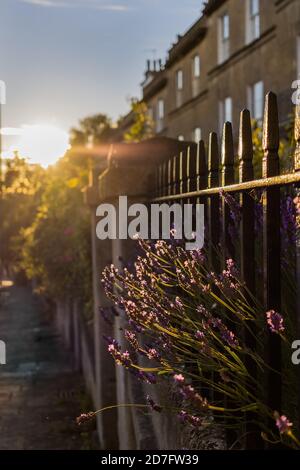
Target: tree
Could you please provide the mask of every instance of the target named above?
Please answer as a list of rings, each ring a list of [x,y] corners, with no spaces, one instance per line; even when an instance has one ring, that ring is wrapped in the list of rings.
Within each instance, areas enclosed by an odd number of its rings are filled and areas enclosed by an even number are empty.
[[[90,235],[90,216],[88,208],[83,202],[82,190],[87,184],[87,161],[74,159],[71,153],[67,154],[55,166],[47,170],[47,178],[44,185],[42,197],[33,224],[22,231],[21,255],[21,265],[29,278],[36,278],[40,291],[55,299],[71,297],[81,298],[87,305],[91,298],[91,258]]]
[[[17,241],[20,233],[23,229],[31,225],[35,217],[40,198],[45,177],[45,170],[38,165],[31,164],[25,159],[19,156],[16,151],[14,158],[4,161],[4,170],[2,186],[2,196],[0,200],[1,225],[0,236],[0,264],[8,274],[16,270],[20,254]]]
[[[146,103],[137,99],[138,98],[131,98],[131,110],[133,114],[134,118],[134,123],[128,132],[124,134],[125,141],[130,142],[139,142],[153,137],[154,133],[154,124],[152,119],[149,113],[149,110]]]
[[[72,128],[70,132],[70,142],[71,146],[79,146],[88,144],[90,142],[94,144],[104,143],[108,141],[112,128],[112,121],[107,115],[103,114],[99,114],[87,117],[81,120],[78,128]]]

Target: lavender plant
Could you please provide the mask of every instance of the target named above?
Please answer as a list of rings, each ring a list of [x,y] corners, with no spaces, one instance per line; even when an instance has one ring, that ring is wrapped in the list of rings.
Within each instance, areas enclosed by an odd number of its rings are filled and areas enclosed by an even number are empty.
[[[161,412],[165,409],[176,413],[180,421],[196,428],[211,426],[240,429],[242,417],[252,421],[259,427],[262,437],[271,442],[283,441],[293,447],[300,446],[289,419],[268,407],[264,397],[264,378],[269,371],[264,352],[266,334],[280,335],[284,346],[290,344],[283,314],[273,311],[265,312],[259,301],[252,296],[241,281],[237,267],[232,259],[228,259],[222,273],[209,271],[205,251],[186,251],[174,240],[170,243],[159,241],[154,243],[138,240],[143,253],[138,258],[132,271],[125,268],[122,272],[113,266],[108,267],[104,272],[102,281],[107,295],[120,310],[124,311],[128,324],[125,334],[129,349],[123,350],[114,339],[108,339],[108,350],[118,365],[122,365],[139,380],[152,384],[171,379],[176,387],[179,398],[174,405],[155,403],[149,396],[146,403],[154,411]],[[254,338],[256,345],[255,350],[250,349],[245,340],[245,332]],[[256,366],[258,373],[254,378],[247,366],[250,362]],[[137,354],[143,357],[144,361],[136,361]],[[268,424],[273,420],[274,426]]]
[[[294,448],[300,448],[292,423],[285,415],[269,408],[266,403],[264,390],[266,377],[270,370],[265,358],[265,345],[268,334],[280,335],[285,356],[289,357],[293,326],[289,313],[293,308],[293,303],[283,302],[283,314],[272,310],[266,312],[258,299],[254,298],[242,282],[236,264],[229,258],[221,274],[209,270],[205,251],[186,252],[178,241],[150,243],[140,240],[139,244],[142,252],[133,268],[120,271],[113,266],[108,267],[104,272],[102,281],[107,294],[114,304],[113,312],[124,312],[127,322],[127,328],[123,334],[129,346],[124,351],[115,339],[107,338],[108,350],[118,364],[124,367],[138,380],[151,384],[167,381],[172,383],[177,395],[171,406],[169,398],[166,403],[157,403],[148,395],[145,404],[125,404],[120,406],[147,408],[155,412],[171,411],[176,414],[181,422],[196,429],[210,426],[235,428],[241,435],[242,423],[251,420],[266,441],[277,443],[281,441]],[[282,249],[286,263],[282,263],[284,284],[288,299],[293,299],[295,287],[290,275],[290,247],[295,244],[299,225],[299,195],[293,200],[290,195],[281,201],[281,223]],[[231,216],[230,232],[233,244],[237,237],[243,209],[232,195],[222,192],[221,196],[229,207]],[[255,202],[255,232],[258,239],[262,228],[262,212],[261,193],[253,195]],[[84,414],[77,419],[79,423],[85,422],[99,412]],[[296,379],[288,375],[289,395]],[[255,348],[249,349],[249,337],[253,338]],[[105,309],[104,318],[111,322]],[[286,405],[289,413],[297,412]],[[258,373],[252,375],[253,364]]]

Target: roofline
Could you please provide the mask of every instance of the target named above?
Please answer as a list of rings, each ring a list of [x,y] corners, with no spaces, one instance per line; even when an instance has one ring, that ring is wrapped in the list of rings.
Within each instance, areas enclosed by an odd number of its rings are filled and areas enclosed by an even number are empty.
[[[170,48],[168,52],[168,58],[166,62],[166,69],[172,65],[177,62],[180,58],[186,54],[195,47],[196,43],[198,43],[203,39],[205,35],[207,30],[206,25],[206,18],[202,15],[180,38],[177,43]]]
[[[143,100],[147,100],[151,98],[158,92],[166,87],[168,80],[164,70],[162,70],[159,74],[155,76],[151,82],[143,88]]]
[[[209,16],[223,4],[227,0],[208,0],[203,10],[203,14]]]

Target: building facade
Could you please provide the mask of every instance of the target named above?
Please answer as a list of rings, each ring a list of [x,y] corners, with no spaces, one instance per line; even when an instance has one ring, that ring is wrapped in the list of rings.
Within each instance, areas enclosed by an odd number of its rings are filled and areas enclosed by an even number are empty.
[[[283,126],[290,118],[293,108],[292,99],[292,84],[300,75],[300,0],[209,0],[204,7],[202,15],[183,36],[179,36],[177,41],[168,52],[168,56],[164,66],[160,61],[151,65],[149,61],[142,88],[143,100],[147,103],[154,122],[156,134],[188,141],[197,141],[201,138],[207,139],[210,131],[221,132],[224,121],[232,121],[235,135],[237,137],[239,114],[240,110],[246,107],[251,111],[252,118],[261,121],[263,114],[264,95],[271,89],[278,95],[280,112],[280,121]]]

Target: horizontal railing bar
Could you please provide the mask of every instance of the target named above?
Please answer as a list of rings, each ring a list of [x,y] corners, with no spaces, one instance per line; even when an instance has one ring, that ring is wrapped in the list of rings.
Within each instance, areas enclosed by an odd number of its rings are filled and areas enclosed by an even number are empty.
[[[217,187],[196,191],[180,194],[159,197],[152,199],[152,202],[169,201],[174,200],[191,198],[214,195],[220,193],[220,191],[229,192],[241,192],[261,188],[273,187],[282,186],[288,185],[300,182],[300,172],[295,173],[266,178],[239,183],[221,187]]]

